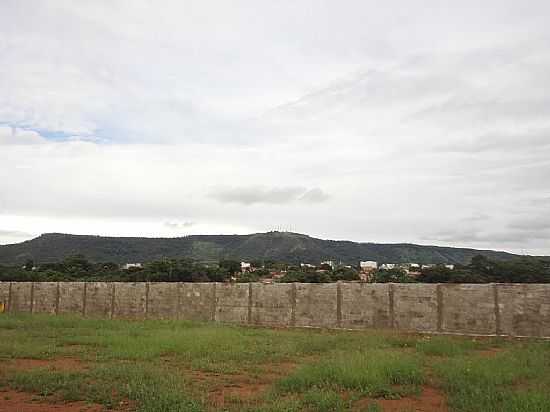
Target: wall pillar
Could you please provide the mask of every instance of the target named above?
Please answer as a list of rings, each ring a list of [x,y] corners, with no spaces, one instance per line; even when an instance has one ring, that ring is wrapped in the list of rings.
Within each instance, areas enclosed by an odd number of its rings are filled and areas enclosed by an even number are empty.
[[[149,299],[150,287],[150,283],[148,282],[146,283],[145,296],[145,319],[148,319],[149,307]]]
[[[443,330],[443,295],[442,286],[441,284],[437,284],[436,288],[437,298],[437,332],[442,332]]]
[[[110,312],[110,319],[113,319],[115,310],[115,300],[116,286],[114,282],[112,282],[111,289],[111,293]]]
[[[59,282],[57,282],[56,289],[56,294],[55,311],[55,315],[57,315],[59,314],[60,296],[60,286]]]
[[[296,283],[294,282],[292,283],[291,296],[291,313],[290,326],[295,326],[296,324],[296,320],[297,290]]]
[[[502,334],[501,321],[500,310],[499,299],[498,288],[498,284],[493,284],[494,303],[495,317],[495,334],[498,336]]]
[[[87,286],[88,282],[84,282],[83,290],[83,294],[82,299],[83,299],[82,310],[82,316],[85,317],[86,315],[86,309],[87,291]]]
[[[336,298],[337,300],[336,311],[337,311],[336,315],[337,321],[337,327],[340,328],[342,324],[342,292],[341,283],[339,280],[337,283],[337,290],[336,288],[337,294]]]
[[[394,291],[394,284],[390,282],[388,290],[389,298],[389,318],[390,328],[395,328],[395,312]]]
[[[8,306],[6,311],[11,313],[12,312],[11,308],[12,296],[12,283],[14,282],[10,282],[9,284],[8,295]]]
[[[247,322],[249,325],[252,321],[252,283],[248,283],[248,299]]]
[[[217,315],[216,316],[217,310],[217,303],[216,288],[217,282],[213,282],[212,287],[212,293],[211,312],[211,319],[212,321],[216,321]]]
[[[30,311],[31,315],[33,313],[34,305],[34,282],[31,282],[30,300]]]

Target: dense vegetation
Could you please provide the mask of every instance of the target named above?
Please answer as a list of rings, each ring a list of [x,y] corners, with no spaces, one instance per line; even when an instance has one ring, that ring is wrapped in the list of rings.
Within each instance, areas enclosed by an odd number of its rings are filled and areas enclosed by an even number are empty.
[[[241,269],[239,262],[231,261],[222,261],[217,265],[204,265],[188,259],[176,259],[157,261],[144,264],[142,268],[134,267],[126,270],[121,268],[115,263],[92,263],[81,255],[75,255],[67,258],[60,262],[42,264],[34,267],[34,261],[28,260],[23,267],[12,267],[0,266],[0,281],[116,281],[127,282],[148,281],[153,282],[157,281],[172,282],[207,282],[211,281],[220,282],[227,281],[237,268]]]
[[[296,266],[270,260],[252,262],[253,271],[241,272],[240,261],[226,259],[213,264],[204,264],[188,259],[166,259],[146,263],[141,267],[121,268],[117,263],[92,263],[81,255],[75,255],[55,263],[46,263],[35,266],[33,261],[29,260],[22,266],[0,266],[0,281],[111,281],[134,282],[140,281],[157,282],[256,282],[266,278],[274,277],[277,282],[323,283],[339,281],[361,281],[361,274],[357,267],[340,265],[333,268],[326,264],[316,268]],[[545,259],[524,257],[506,261],[497,261],[478,255],[467,265],[458,265],[453,269],[449,269],[442,265],[426,268],[418,273],[411,273],[399,268],[375,271],[362,280],[377,283],[408,283],[412,282],[437,283],[550,283],[550,261]]]
[[[433,268],[423,270],[421,275],[417,278],[419,282],[432,283],[544,283],[550,283],[550,260],[541,258],[523,257],[517,258],[506,262],[490,260],[483,256],[477,256],[472,259],[471,264],[464,266],[457,266],[454,270],[450,270],[442,266],[437,266]]]
[[[71,255],[80,254],[86,255],[92,262],[112,262],[122,264],[130,262],[148,262],[157,260],[186,258],[204,262],[217,262],[224,259],[264,260],[268,259],[296,264],[303,263],[316,263],[326,260],[331,260],[356,266],[360,260],[371,260],[390,263],[443,263],[468,264],[474,256],[480,254],[495,260],[509,260],[515,256],[504,252],[484,251],[470,249],[402,244],[380,244],[316,239],[302,234],[283,232],[270,232],[246,235],[231,235],[191,236],[179,238],[122,238],[57,234],[46,234],[32,240],[16,244],[0,246],[0,264],[11,265],[23,265],[29,258],[39,263],[60,261]]]

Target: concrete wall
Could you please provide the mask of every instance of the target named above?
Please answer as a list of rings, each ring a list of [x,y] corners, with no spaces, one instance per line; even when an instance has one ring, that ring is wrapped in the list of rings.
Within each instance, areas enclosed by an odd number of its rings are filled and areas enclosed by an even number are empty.
[[[85,288],[88,284],[81,282],[59,282],[59,294],[58,313],[63,314],[83,314],[84,308]]]
[[[498,285],[497,292],[497,300],[500,311],[499,318],[500,333],[513,336],[550,336],[550,287],[546,285],[514,284],[516,285]]]
[[[113,307],[113,317],[119,318],[136,319],[141,319],[146,317],[147,309],[147,291],[150,286],[146,283],[141,282],[137,283],[129,283],[115,282],[112,283],[114,292]]]
[[[21,282],[23,283],[12,282],[11,284],[9,302],[9,312],[32,312],[32,299],[34,284],[29,282]]]
[[[147,316],[148,318],[157,319],[177,319],[179,312],[179,286],[175,283],[151,283],[148,285]]]
[[[391,327],[389,284],[345,283],[340,284],[341,294],[341,322],[340,326],[346,328],[386,328]]]
[[[32,305],[32,313],[48,313],[53,314],[57,313],[58,301],[58,282],[37,282],[33,284]]]
[[[337,293],[339,285],[335,283],[327,284],[296,284],[296,295],[295,326],[303,326],[326,327],[330,328],[338,326],[338,313],[337,308],[338,304]]]
[[[215,320],[220,322],[243,323],[247,323],[249,319],[249,299],[251,295],[249,294],[251,286],[246,283],[238,283],[234,284],[226,283],[216,284],[215,297],[216,303]]]
[[[393,289],[393,327],[403,330],[418,331],[438,331],[438,285],[432,284],[394,284],[389,286]]]
[[[251,288],[252,293],[251,300],[251,315],[250,323],[257,325],[267,325],[292,326],[296,323],[294,321],[295,309],[294,301],[295,291],[295,284],[277,284],[265,285],[258,283],[252,283]]]
[[[8,311],[10,290],[10,282],[0,282],[0,304],[3,304],[4,308],[5,313],[6,312]]]
[[[103,282],[88,282],[86,285],[84,297],[84,307],[83,311],[84,315],[94,317],[112,317],[113,299],[114,301],[114,284]]]
[[[440,285],[442,296],[442,320],[441,331],[445,332],[479,334],[496,334],[496,309],[494,297],[495,285],[489,284],[480,285],[466,284],[458,284],[456,285]]]
[[[534,284],[374,284],[352,283],[312,284],[265,284],[185,283],[25,282],[0,282],[0,302],[5,303],[7,312],[48,313],[52,314],[72,313],[93,317],[143,319],[180,319],[274,326],[324,327],[361,329],[368,328],[390,328],[409,331],[464,334],[550,337],[550,285]]]
[[[216,293],[217,283],[179,283],[179,303],[178,318],[182,319],[204,321],[215,320],[216,312]]]

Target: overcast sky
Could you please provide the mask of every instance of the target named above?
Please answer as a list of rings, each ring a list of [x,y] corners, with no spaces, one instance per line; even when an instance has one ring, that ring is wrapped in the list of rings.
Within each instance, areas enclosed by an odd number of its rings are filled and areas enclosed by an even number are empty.
[[[324,238],[379,242],[406,242],[499,249],[522,253],[550,255],[550,1],[422,1],[258,1],[60,1],[1,0],[0,5],[0,244],[18,242],[46,232],[136,236],[178,236],[190,234],[247,233],[283,228]]]

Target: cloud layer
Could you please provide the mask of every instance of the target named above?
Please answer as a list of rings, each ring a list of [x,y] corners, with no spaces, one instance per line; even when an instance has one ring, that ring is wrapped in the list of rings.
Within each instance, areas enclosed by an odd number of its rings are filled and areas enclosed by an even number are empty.
[[[325,193],[319,188],[306,189],[308,188],[294,186],[266,188],[261,186],[255,186],[251,187],[242,187],[216,188],[211,192],[210,196],[221,202],[228,203],[238,203],[246,205],[261,204],[261,203],[278,205],[296,202],[315,203],[320,203],[328,200],[329,195]]]
[[[550,3],[532,0],[528,7],[516,1],[456,2],[353,1],[341,3],[236,1],[226,5],[208,1],[168,2],[161,8],[150,2],[137,0],[130,5],[119,1],[32,3],[9,0],[0,3],[0,227],[0,244],[47,231],[120,235],[169,236],[193,233],[243,233],[283,226],[322,237],[368,241],[436,243],[550,254],[549,203],[550,195],[550,76]]]

